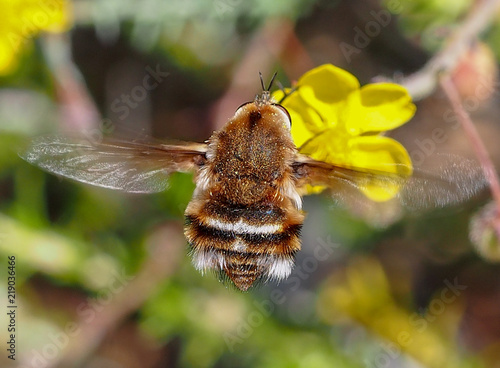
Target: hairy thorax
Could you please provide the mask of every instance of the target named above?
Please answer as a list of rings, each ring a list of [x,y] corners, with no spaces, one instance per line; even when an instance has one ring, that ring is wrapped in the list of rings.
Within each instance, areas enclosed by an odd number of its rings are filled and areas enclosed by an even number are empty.
[[[294,148],[290,143],[290,139],[283,135],[280,127],[273,124],[266,124],[267,120],[262,118],[268,113],[265,109],[249,112],[247,120],[237,120],[230,123],[224,129],[212,137],[215,154],[212,169],[216,185],[214,189],[230,203],[241,204],[252,204],[275,196],[289,170],[287,163],[292,157]]]

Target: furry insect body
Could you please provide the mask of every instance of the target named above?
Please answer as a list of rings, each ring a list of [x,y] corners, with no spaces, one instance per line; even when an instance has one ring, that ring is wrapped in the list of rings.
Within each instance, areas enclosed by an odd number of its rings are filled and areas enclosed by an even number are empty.
[[[202,272],[211,269],[223,271],[239,289],[246,290],[259,278],[282,280],[291,273],[295,253],[300,249],[300,231],[304,218],[301,212],[301,199],[295,188],[295,180],[291,166],[297,152],[289,131],[289,119],[281,108],[272,104],[266,97],[259,97],[254,102],[242,106],[222,130],[215,133],[209,140],[206,162],[196,179],[197,186],[192,200],[185,211],[186,223],[185,234],[192,248],[194,266]]]

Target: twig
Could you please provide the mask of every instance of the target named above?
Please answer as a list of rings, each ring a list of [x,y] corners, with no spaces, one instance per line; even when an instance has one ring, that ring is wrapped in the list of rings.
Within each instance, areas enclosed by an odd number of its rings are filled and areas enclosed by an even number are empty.
[[[45,58],[54,78],[57,91],[60,102],[61,119],[63,126],[73,132],[78,131],[89,130],[96,127],[101,119],[100,113],[88,91],[83,78],[71,57],[71,42],[68,34],[50,34],[41,39]]]
[[[440,84],[451,104],[463,128],[471,143],[489,184],[492,195],[496,203],[497,211],[500,209],[500,182],[496,171],[494,165],[484,144],[480,137],[478,132],[469,115],[464,108],[461,102],[460,97],[452,80],[449,75],[447,75],[440,78]],[[500,238],[500,227],[495,229]]]
[[[500,0],[482,0],[484,1],[475,2],[471,11],[462,23],[449,38],[445,47],[433,56],[422,69],[398,82],[407,88],[414,100],[419,100],[431,94],[437,86],[440,73],[452,71],[457,64],[459,59],[481,32],[485,30],[497,16],[500,6]]]

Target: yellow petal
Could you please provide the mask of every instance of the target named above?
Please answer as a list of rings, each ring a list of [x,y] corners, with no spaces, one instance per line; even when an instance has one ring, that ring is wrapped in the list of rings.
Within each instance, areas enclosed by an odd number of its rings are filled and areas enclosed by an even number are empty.
[[[359,89],[359,82],[353,75],[346,71],[330,64],[325,64],[309,71],[300,78],[297,84],[298,91],[305,103],[315,110],[318,114],[322,116],[325,123],[337,123],[341,120],[339,111],[346,101],[348,96]]]
[[[5,75],[10,73],[14,70],[17,65],[17,60],[15,51],[6,38],[0,36],[0,75]]]
[[[321,134],[316,136],[308,141],[302,148],[300,152],[318,160],[341,166],[355,168],[360,171],[356,184],[369,199],[380,202],[389,200],[396,195],[405,181],[412,173],[412,165],[411,160],[405,148],[398,142],[391,138],[380,136],[366,136],[343,139],[339,139],[332,130],[328,130]]]
[[[301,115],[296,113],[294,110],[289,110],[290,115],[292,123],[291,128],[291,133],[294,144],[298,147],[300,147],[306,142],[314,136],[314,135],[304,122]]]
[[[412,118],[416,110],[416,106],[413,104],[410,96],[405,88],[399,85],[390,83],[379,83],[377,84],[369,84],[362,87],[359,94],[352,94],[349,99],[348,117],[347,128],[352,134],[360,134],[366,132],[380,132],[397,128]]]
[[[299,152],[317,160],[331,163],[347,165],[345,153],[346,149],[346,141],[342,139],[333,129],[328,129],[317,133],[304,143],[299,146]],[[323,186],[316,186],[306,185],[303,189],[303,195],[317,194],[323,191],[327,187]],[[293,123],[292,125],[292,137],[293,135]]]
[[[381,136],[364,136],[354,138],[349,141],[349,159],[352,166],[361,168],[378,173],[388,175],[374,175],[363,185],[360,188],[365,195],[372,200],[381,202],[386,201],[394,197],[398,192],[404,183],[405,179],[411,177],[413,170],[411,160],[407,151],[401,144],[392,138]]]
[[[58,1],[50,0],[13,0],[2,4],[0,15],[0,74],[7,74],[12,72],[18,64],[19,57],[25,48],[32,46],[32,39],[38,35],[41,31],[58,32],[66,31],[72,24],[71,15],[70,2],[62,0]]]
[[[314,136],[303,145],[300,149],[300,153],[307,155],[317,160],[335,164],[345,165],[349,165],[348,152],[348,148],[347,144],[350,138],[346,136],[339,135],[338,132],[332,129],[327,129]]]
[[[19,21],[18,21],[22,27],[20,28],[24,30],[24,36],[27,37],[33,36],[37,33],[41,31],[57,32],[59,33],[67,30],[71,25],[71,16],[70,1],[39,0],[32,0],[18,1],[20,0],[12,2],[17,4],[13,5],[18,7]],[[33,30],[33,34],[26,34],[29,30]]]
[[[280,90],[273,93],[273,98],[279,102],[283,99],[284,93],[292,93],[283,100],[282,105],[290,114],[292,124],[291,127],[291,131],[292,137],[296,146],[299,147],[312,137],[316,133],[324,129],[324,123],[319,115],[305,103],[300,95],[296,92],[291,92],[291,89],[285,89],[284,92]]]
[[[284,90],[282,89],[277,90],[272,93],[272,97],[274,101],[274,102],[282,104],[281,103],[282,101],[285,96],[285,92],[287,94],[289,94],[291,90],[291,88],[285,88]]]
[[[297,190],[301,196],[308,195],[319,194],[324,191],[328,187],[319,185],[313,186],[309,184],[307,184],[304,186]]]

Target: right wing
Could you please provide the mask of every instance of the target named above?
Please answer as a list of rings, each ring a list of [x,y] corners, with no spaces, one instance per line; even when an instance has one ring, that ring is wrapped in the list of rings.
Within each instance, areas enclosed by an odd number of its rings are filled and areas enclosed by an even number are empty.
[[[387,188],[400,188],[395,197],[401,204],[410,209],[416,209],[437,208],[462,202],[472,197],[487,185],[482,169],[476,162],[452,155],[438,155],[441,162],[432,174],[415,168],[412,175],[408,176],[403,174],[410,171],[402,165],[392,164],[387,164],[387,171],[367,169],[337,165],[315,160],[305,155],[298,154],[293,164],[294,174],[297,179],[297,186],[300,190],[307,185],[328,187],[333,197],[343,202],[359,202],[364,199],[360,191],[367,187],[376,188],[382,192]]]

